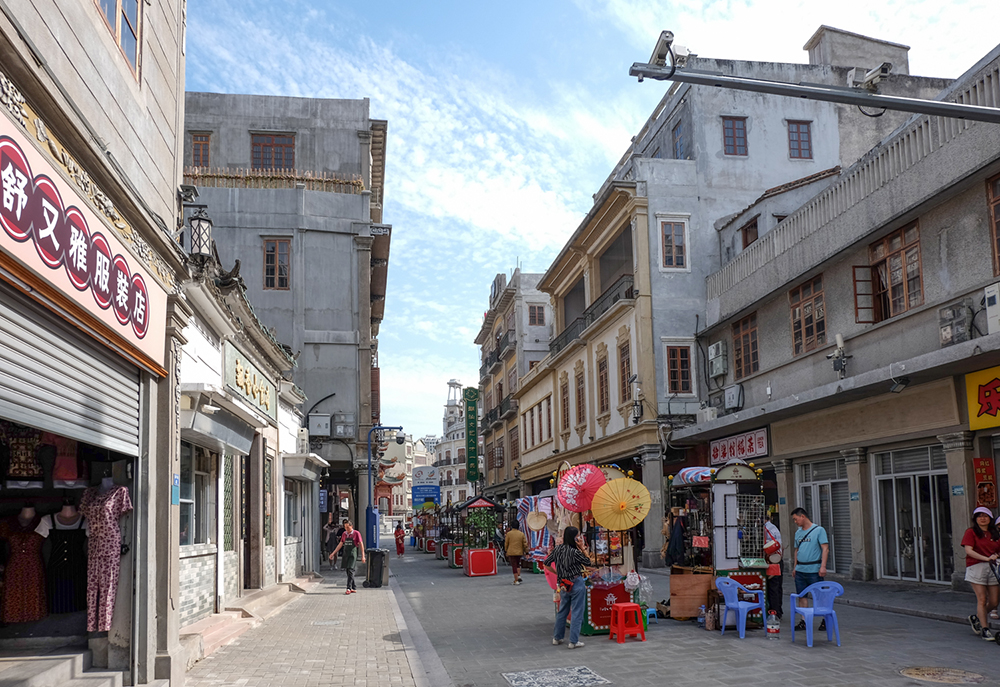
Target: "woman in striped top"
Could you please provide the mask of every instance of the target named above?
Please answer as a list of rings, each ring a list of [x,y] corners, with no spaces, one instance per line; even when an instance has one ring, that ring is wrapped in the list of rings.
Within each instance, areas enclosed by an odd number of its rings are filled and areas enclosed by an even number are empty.
[[[570,634],[568,648],[572,649],[584,646],[579,637],[584,617],[586,602],[586,591],[583,575],[585,569],[590,563],[590,557],[585,553],[586,545],[577,528],[570,526],[564,530],[562,544],[558,545],[545,560],[545,565],[554,563],[559,583],[560,597],[560,604],[555,623],[552,644],[558,645],[563,643],[566,630],[567,615],[571,615],[570,622]]]

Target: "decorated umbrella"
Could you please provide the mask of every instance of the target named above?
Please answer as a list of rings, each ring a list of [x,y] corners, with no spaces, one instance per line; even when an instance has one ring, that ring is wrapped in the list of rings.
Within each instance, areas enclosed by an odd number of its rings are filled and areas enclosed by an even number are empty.
[[[648,489],[638,481],[630,478],[611,480],[599,489],[592,502],[591,509],[598,524],[609,530],[626,530],[639,524],[648,514],[651,503],[650,495]]]
[[[603,472],[594,465],[584,464],[572,468],[561,475],[557,490],[557,496],[560,503],[567,510],[578,513],[590,509],[593,498],[597,492],[607,481]]]

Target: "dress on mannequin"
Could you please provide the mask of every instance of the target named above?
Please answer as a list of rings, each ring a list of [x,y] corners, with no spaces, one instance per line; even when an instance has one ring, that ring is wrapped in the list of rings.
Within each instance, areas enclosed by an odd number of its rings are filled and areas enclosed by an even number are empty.
[[[111,624],[119,580],[121,553],[121,536],[119,521],[122,516],[133,509],[127,486],[112,485],[105,491],[103,481],[101,487],[90,487],[84,493],[79,509],[89,522],[87,589],[88,631],[109,631]]]
[[[0,521],[0,538],[8,541],[10,553],[4,575],[3,589],[0,595],[0,619],[7,623],[19,623],[39,620],[47,615],[44,566],[42,555],[43,537],[35,531],[41,518],[31,508],[25,508],[20,515],[15,515]]]
[[[87,586],[87,571],[88,523],[74,506],[65,506],[60,513],[43,517],[36,531],[51,542],[51,551],[47,566],[47,590],[50,613],[65,613],[86,610]]]
[[[7,488],[42,488],[44,484],[44,470],[36,455],[38,448],[41,444],[41,431],[8,422],[0,422],[0,442],[6,444],[9,450],[9,464],[7,472]]]

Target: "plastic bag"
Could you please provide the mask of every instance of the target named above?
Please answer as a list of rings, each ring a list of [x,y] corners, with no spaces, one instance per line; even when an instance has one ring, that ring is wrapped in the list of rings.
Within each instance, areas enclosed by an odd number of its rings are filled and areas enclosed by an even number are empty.
[[[640,603],[648,607],[653,606],[653,591],[652,584],[648,576],[640,576],[639,593]]]
[[[633,570],[628,573],[625,579],[624,586],[627,591],[633,592],[640,586],[640,582],[639,575]]]

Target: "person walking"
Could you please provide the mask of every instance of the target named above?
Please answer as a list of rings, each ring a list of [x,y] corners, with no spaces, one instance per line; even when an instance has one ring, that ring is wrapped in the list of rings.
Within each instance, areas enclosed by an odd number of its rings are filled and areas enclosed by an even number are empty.
[[[520,571],[521,558],[528,553],[529,546],[525,534],[521,532],[519,523],[515,520],[510,522],[510,529],[506,534],[504,540],[504,552],[513,572],[514,580],[513,584],[517,585],[521,584]]]
[[[345,595],[356,593],[355,570],[359,555],[362,565],[366,562],[363,540],[360,533],[354,529],[352,521],[344,521],[344,532],[337,547],[330,555],[330,560],[333,561],[340,549],[345,549],[342,558],[342,568],[347,572],[347,581]]]
[[[566,631],[566,620],[571,611],[571,623],[568,648],[572,649],[584,646],[579,637],[585,613],[586,599],[586,592],[583,575],[585,569],[590,563],[590,558],[585,552],[585,543],[577,528],[570,526],[565,528],[561,544],[555,547],[545,560],[546,565],[554,563],[560,592],[560,604],[555,622],[552,643],[557,646],[563,643]]]
[[[977,600],[977,613],[968,617],[974,632],[987,641],[993,640],[994,636],[988,626],[990,611],[997,608],[1000,597],[1000,586],[990,566],[990,561],[997,561],[1000,556],[1000,531],[993,521],[992,511],[985,507],[977,507],[973,513],[972,526],[966,530],[961,542],[966,554],[966,565],[965,580],[971,584]]]
[[[774,610],[779,619],[783,616],[782,602],[784,565],[783,558],[777,563],[769,563],[766,572],[767,576],[766,587],[767,605],[769,610]],[[775,553],[782,556],[782,540],[780,530],[772,520],[778,515],[774,512],[770,519],[765,521],[765,544],[774,541],[778,547]]]
[[[823,580],[826,574],[829,549],[827,532],[823,527],[812,522],[806,510],[800,507],[792,511],[791,517],[798,529],[795,534],[793,557],[793,571],[797,595],[801,595],[807,587]],[[797,606],[806,607],[809,602],[807,598],[799,597]],[[805,621],[801,618],[796,626],[797,630],[805,630]],[[818,627],[821,631],[825,629],[825,618]]]
[[[398,522],[395,529],[394,536],[396,545],[397,557],[403,557],[404,553],[405,532],[401,522]]]

